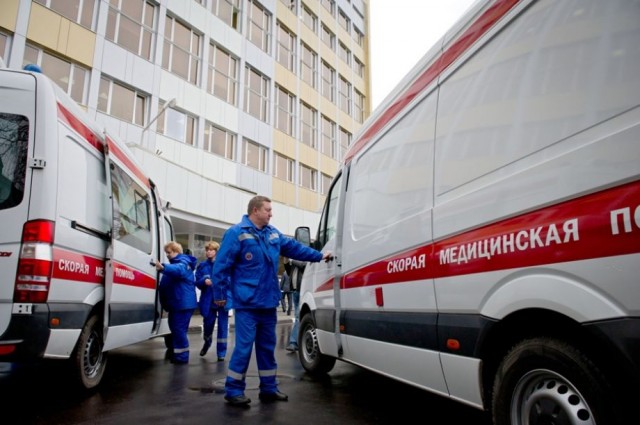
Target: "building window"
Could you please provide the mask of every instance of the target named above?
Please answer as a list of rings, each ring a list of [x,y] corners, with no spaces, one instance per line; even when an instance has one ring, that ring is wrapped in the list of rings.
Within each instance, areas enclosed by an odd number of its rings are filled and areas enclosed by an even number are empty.
[[[148,96],[133,89],[120,84],[106,78],[102,76],[100,83],[97,109],[100,111],[120,119],[124,121],[143,126],[147,105]]]
[[[53,55],[43,50],[27,44],[25,50],[23,61],[23,66],[30,63],[39,65],[43,73],[53,80],[57,85],[79,104],[86,105],[87,103],[89,80],[89,70],[67,60]]]
[[[346,130],[341,127],[340,127],[339,131],[340,139],[340,149],[341,159],[343,159],[349,146],[351,145],[352,135]]]
[[[305,25],[315,34],[317,33],[317,17],[303,2],[302,7],[302,19]]]
[[[237,31],[241,31],[240,23],[241,21],[241,0],[212,0],[211,6],[213,14]]]
[[[295,72],[295,35],[291,32],[278,21],[277,28],[277,56],[276,60],[283,66],[292,72]]]
[[[285,6],[288,10],[289,9],[292,13],[297,14],[297,4],[296,0],[280,0]]]
[[[96,1],[94,0],[33,0],[36,2],[54,11],[73,22],[91,30],[93,30],[94,13]]]
[[[192,146],[196,146],[197,136],[196,138],[197,118],[173,108],[167,107],[162,113],[158,119],[157,132],[178,141]],[[164,108],[165,102],[160,100],[159,105],[159,110]]]
[[[201,56],[200,36],[191,29],[174,18],[167,15],[166,19],[164,49],[162,63],[162,67],[167,70],[193,84],[197,85]]]
[[[321,193],[322,195],[326,195],[329,191],[331,185],[332,179],[332,177],[326,174],[322,173],[321,174],[321,187],[320,185]]]
[[[238,69],[238,60],[216,45],[211,42],[209,52],[209,79],[207,88],[208,92],[230,104],[235,106],[237,103]]]
[[[338,14],[338,22],[339,26],[345,30],[346,32],[350,32],[350,20],[347,16],[343,10],[339,9]]]
[[[339,41],[338,55],[342,61],[344,61],[347,65],[351,65],[351,53],[350,51],[344,43],[340,42]]]
[[[317,111],[305,103],[301,102],[301,131],[300,140],[305,144],[317,150]]]
[[[242,150],[242,163],[250,167],[263,172],[266,172],[267,158],[267,149],[259,144],[254,142],[247,139],[243,139]]]
[[[274,152],[273,171],[273,175],[278,178],[290,182],[294,182],[294,160],[276,152]]]
[[[363,94],[358,91],[359,90],[354,89],[354,118],[357,122],[362,124],[364,121],[364,104],[365,98]]]
[[[311,87],[316,88],[317,64],[317,54],[309,47],[308,47],[304,42],[301,46],[301,65],[300,69],[301,75],[301,79],[305,82]]]
[[[322,78],[321,85],[321,92],[324,97],[331,101],[335,103],[335,92],[334,88],[336,83],[335,70],[331,67],[324,61],[322,61],[322,67],[321,74]]]
[[[354,26],[353,29],[352,33],[352,37],[356,43],[357,44],[361,47],[363,47],[364,43],[364,37],[363,33]]]
[[[364,64],[355,56],[352,57],[354,58],[353,65],[353,69],[356,74],[357,75],[362,78],[364,78]]]
[[[300,179],[299,186],[303,187],[312,191],[317,191],[317,170],[311,168],[301,163],[299,169],[300,175]]]
[[[268,122],[268,113],[269,99],[268,90],[269,80],[250,67],[247,66],[245,74],[245,93],[246,95],[244,104],[245,112],[264,122]]]
[[[203,150],[207,151],[228,159],[234,161],[236,157],[236,135],[228,131],[218,127],[208,121],[205,125]]]
[[[255,0],[249,0],[248,16],[249,26],[247,37],[250,41],[266,53],[270,53],[269,48],[269,41],[271,34],[271,17],[262,6],[260,6]]]
[[[325,155],[337,160],[338,159],[337,154],[336,123],[331,120],[323,115],[322,116],[321,136],[322,138],[322,153]]]
[[[321,5],[333,16],[334,16],[335,4],[335,0],[320,0]]]
[[[340,75],[338,88],[339,96],[339,106],[342,111],[348,114],[352,113],[351,112],[351,85],[344,77]]]
[[[144,0],[111,0],[108,13],[106,33],[106,38],[133,53],[147,60],[151,60],[155,43],[155,35],[157,31],[156,10],[156,6]]]
[[[321,39],[325,45],[326,45],[333,51],[335,51],[335,34],[323,23],[321,26]]]
[[[275,125],[277,129],[291,136],[294,136],[294,121],[295,113],[294,109],[295,105],[295,97],[291,94],[282,88],[277,86],[276,89],[276,121]]]

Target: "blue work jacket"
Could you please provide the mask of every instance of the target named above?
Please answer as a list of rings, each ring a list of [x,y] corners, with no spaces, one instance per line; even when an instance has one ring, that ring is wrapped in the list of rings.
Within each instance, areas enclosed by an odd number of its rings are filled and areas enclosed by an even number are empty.
[[[165,310],[172,311],[190,309],[195,309],[197,305],[197,299],[195,289],[195,283],[194,270],[198,260],[193,256],[185,254],[179,254],[169,261],[171,263],[163,263],[164,268],[159,288],[161,304]]]
[[[281,232],[271,225],[258,229],[249,219],[248,215],[244,215],[241,222],[229,228],[225,233],[213,269],[214,300],[227,300],[226,309],[242,309],[275,308],[280,304],[281,292],[278,279],[279,258],[281,255],[303,261],[320,262],[324,254],[316,250],[300,243],[292,238],[284,236]]]

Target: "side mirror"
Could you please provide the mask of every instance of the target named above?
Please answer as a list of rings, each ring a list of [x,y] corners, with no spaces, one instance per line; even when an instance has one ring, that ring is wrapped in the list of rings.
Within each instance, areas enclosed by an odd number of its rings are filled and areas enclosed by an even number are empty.
[[[307,246],[310,246],[311,244],[310,230],[309,227],[303,226],[304,227],[300,227],[296,228],[295,233],[295,240]]]

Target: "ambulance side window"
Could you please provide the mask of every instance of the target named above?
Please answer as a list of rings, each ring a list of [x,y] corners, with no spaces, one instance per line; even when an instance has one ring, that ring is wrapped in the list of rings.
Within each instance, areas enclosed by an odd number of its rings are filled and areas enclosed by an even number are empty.
[[[113,233],[115,239],[142,251],[147,253],[151,252],[152,241],[150,227],[150,205],[149,194],[136,183],[119,167],[112,163],[111,167],[113,202]]]
[[[6,113],[0,113],[0,209],[4,209],[13,207],[19,204],[22,200],[24,195],[29,129],[29,120],[24,116]]]

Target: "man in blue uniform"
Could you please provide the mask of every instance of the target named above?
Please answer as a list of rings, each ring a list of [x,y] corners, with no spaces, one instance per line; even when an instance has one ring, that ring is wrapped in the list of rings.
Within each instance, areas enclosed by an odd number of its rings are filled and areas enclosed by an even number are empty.
[[[245,377],[249,364],[254,343],[260,383],[259,399],[264,402],[287,401],[289,397],[279,391],[276,378],[277,366],[275,357],[277,312],[281,297],[281,293],[277,275],[280,255],[303,261],[318,262],[322,260],[328,261],[332,258],[329,252],[323,253],[299,243],[295,239],[287,237],[269,223],[272,213],[271,200],[263,196],[255,196],[249,202],[248,209],[241,222],[226,230],[213,270],[214,298],[217,303],[235,311],[235,347],[229,364],[225,387],[225,398],[231,405],[246,406],[252,401],[244,395]]]

